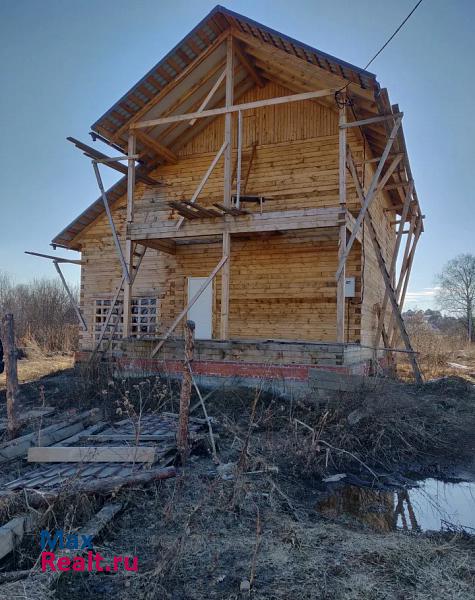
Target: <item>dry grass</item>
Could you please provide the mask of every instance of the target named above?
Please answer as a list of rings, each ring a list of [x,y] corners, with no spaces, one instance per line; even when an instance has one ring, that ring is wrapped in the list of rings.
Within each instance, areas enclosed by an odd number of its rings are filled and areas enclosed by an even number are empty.
[[[407,325],[408,330],[414,350],[418,352],[418,362],[424,377],[427,380],[446,376],[459,375],[470,377],[470,374],[475,374],[475,344],[468,344],[464,337],[454,334],[445,334],[431,328],[427,323],[410,321]],[[406,380],[412,380],[412,369],[408,360],[402,354],[397,356],[398,362],[398,375]],[[462,369],[451,367],[449,362],[465,364],[469,369]]]
[[[73,355],[57,354],[49,355],[35,355],[19,360],[17,364],[18,372],[18,378],[20,383],[26,383],[38,379],[56,372],[72,368],[74,364],[74,359]],[[0,390],[5,388],[6,382],[5,377],[5,373],[0,375]]]

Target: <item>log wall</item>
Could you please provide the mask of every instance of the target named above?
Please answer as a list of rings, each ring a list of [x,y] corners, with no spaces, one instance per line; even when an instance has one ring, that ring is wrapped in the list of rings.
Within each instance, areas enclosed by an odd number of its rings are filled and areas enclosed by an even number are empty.
[[[233,238],[231,247],[230,338],[269,338],[332,341],[336,339],[336,302],[337,232],[335,227],[335,232],[325,238],[306,231],[244,239]],[[246,192],[270,197],[264,210],[276,210],[338,206],[338,124],[336,112],[315,102],[307,101],[255,110],[244,117],[244,150],[256,143],[256,151]],[[175,256],[148,249],[134,287],[134,296],[152,296],[158,298],[160,331],[164,332],[186,303],[186,277],[208,276],[221,257],[221,245],[217,243],[178,246]],[[161,166],[154,174],[165,185],[149,188],[139,183],[136,188],[135,221],[144,223],[176,218],[165,202],[190,198],[223,141],[223,119],[219,117],[180,150],[178,164]],[[78,236],[86,265],[82,268],[81,287],[81,305],[90,330],[82,335],[81,348],[86,349],[92,346],[94,298],[111,298],[121,276],[120,266],[107,221],[103,214]],[[365,233],[363,253],[361,244],[356,241],[347,263],[347,275],[356,277],[357,298],[348,301],[346,339],[371,345],[376,325],[374,304],[381,301],[384,288],[368,233]],[[387,262],[394,243],[394,232],[384,211],[385,199],[379,196],[374,202],[371,213]],[[221,162],[214,171],[200,197],[203,205],[222,200],[223,167]],[[255,88],[242,97],[240,103],[292,93],[274,84],[269,84],[264,88]],[[125,223],[126,199],[122,198],[114,204],[113,214],[121,240],[125,246]],[[217,335],[219,324],[220,276],[213,282],[214,296],[213,332]],[[364,149],[358,131],[350,130],[348,137],[356,160],[363,158]],[[355,216],[359,213],[359,203],[348,172],[348,207]],[[367,167],[365,177],[368,183],[373,167]]]

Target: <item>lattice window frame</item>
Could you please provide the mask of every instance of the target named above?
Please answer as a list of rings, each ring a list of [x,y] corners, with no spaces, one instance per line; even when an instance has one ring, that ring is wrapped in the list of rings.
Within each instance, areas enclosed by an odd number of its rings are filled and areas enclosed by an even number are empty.
[[[158,300],[154,297],[136,297],[132,298],[131,313],[131,337],[134,337],[138,339],[156,337],[157,333],[157,329],[159,312]]]
[[[94,301],[94,312],[93,316],[94,320],[94,337],[97,342],[101,335],[102,329],[112,302],[111,299],[95,298]],[[121,339],[123,328],[122,301],[118,300],[116,303],[108,325],[107,330],[104,335],[104,340],[109,340],[112,332],[114,332],[113,336],[113,340]]]
[[[130,331],[131,337],[139,339],[152,337],[156,337],[159,313],[159,307],[157,298],[149,296],[138,296],[132,298],[131,305],[131,323]],[[113,331],[113,341],[121,339],[123,332],[123,304],[122,300],[118,300],[115,305],[114,310],[103,339],[109,341]],[[102,298],[94,298],[94,311],[93,315],[94,323],[94,337],[97,342],[101,334],[102,328],[111,305],[111,300]]]

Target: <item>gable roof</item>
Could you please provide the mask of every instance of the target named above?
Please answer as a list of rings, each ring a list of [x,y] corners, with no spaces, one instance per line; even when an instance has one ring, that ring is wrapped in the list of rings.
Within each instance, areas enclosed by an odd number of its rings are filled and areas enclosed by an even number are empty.
[[[249,56],[258,75],[299,92],[312,91],[321,87],[348,87],[358,110],[358,119],[393,112],[386,89],[381,89],[374,74],[346,62],[218,5],[134,86],[92,125],[92,130],[126,151],[128,128],[132,120],[153,119],[159,116],[192,112],[196,109],[215,83],[224,67],[225,55],[225,38],[231,28],[238,42]],[[154,127],[147,135],[160,141],[172,154],[209,124],[209,118],[204,118],[191,129],[186,122]],[[72,243],[75,237],[103,211],[103,201],[99,198],[52,240],[53,245],[79,249],[79,245]],[[365,128],[365,136],[375,152],[381,152],[387,138],[388,122]],[[166,160],[137,139],[137,149],[143,159],[141,168],[146,175]],[[240,60],[235,71],[235,100],[255,85]],[[107,191],[112,204],[126,192],[126,181],[124,177]],[[212,106],[220,105],[224,97],[224,85],[214,93]],[[406,151],[401,127],[395,147],[397,151]],[[406,154],[404,179],[410,179],[410,168]],[[395,204],[401,201],[397,192],[393,192]]]
[[[374,74],[303,43],[244,16],[218,5],[138,82],[92,125],[92,129],[104,135],[112,135],[137,114],[150,100],[150,95],[154,96],[163,91],[173,79],[182,74],[190,63],[205,51],[212,47],[224,32],[231,27],[237,31],[256,39],[316,66],[332,75],[336,75],[359,86],[363,89],[378,91],[379,87]]]

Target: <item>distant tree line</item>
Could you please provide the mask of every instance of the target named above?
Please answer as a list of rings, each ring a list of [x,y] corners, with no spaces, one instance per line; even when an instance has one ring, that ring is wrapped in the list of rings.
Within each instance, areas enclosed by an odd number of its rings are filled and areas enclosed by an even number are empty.
[[[60,281],[53,279],[35,279],[26,284],[15,283],[8,275],[0,271],[0,317],[9,312],[14,315],[15,328],[18,345],[36,345],[44,352],[70,351],[76,348],[78,332],[77,319],[68,297]],[[72,292],[77,295],[78,289]]]
[[[465,334],[465,324],[463,319],[461,318],[443,314],[441,311],[429,309],[423,310],[419,310],[408,310],[403,313],[404,320],[411,325],[415,325],[417,323],[424,324],[435,332],[463,337]]]

